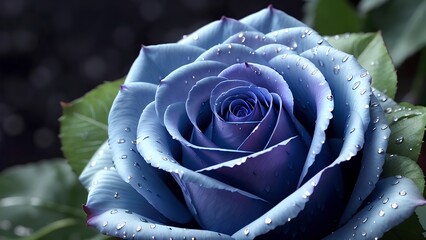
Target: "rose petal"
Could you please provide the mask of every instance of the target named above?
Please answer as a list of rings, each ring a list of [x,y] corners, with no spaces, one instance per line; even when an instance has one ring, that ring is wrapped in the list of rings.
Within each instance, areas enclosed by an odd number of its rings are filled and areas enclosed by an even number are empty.
[[[295,126],[305,143],[310,145],[311,139],[310,135],[306,131],[306,130],[291,113],[293,113],[294,102],[293,101],[293,95],[288,85],[281,75],[274,70],[266,66],[261,65],[253,63],[245,63],[241,64],[235,64],[229,67],[222,71],[218,76],[223,77],[230,79],[243,79],[252,83],[260,87],[266,88],[269,92],[278,94],[282,100],[283,105],[286,110],[290,115]]]
[[[401,223],[411,215],[412,215],[416,207],[421,206],[426,204],[417,187],[410,179],[398,176],[394,179],[393,177],[380,180],[376,186],[373,192],[367,199],[370,203],[365,206],[342,227],[325,238],[323,238],[328,240],[337,239],[347,239],[351,238],[356,239],[378,239],[382,237],[384,233]]]
[[[317,239],[329,233],[337,224],[337,219],[342,208],[343,187],[340,178],[340,171],[337,164],[324,169],[295,191],[289,196],[277,204],[269,211],[254,221],[242,228],[232,236],[237,239],[252,239],[259,236],[268,239]]]
[[[240,32],[242,33],[238,33],[231,36],[223,42],[224,44],[235,43],[243,45],[248,47],[252,49],[256,49],[260,47],[265,45],[274,43],[274,42],[271,38],[267,37],[263,33],[259,32]]]
[[[276,94],[272,92],[273,102],[268,112],[262,120],[245,140],[243,141],[238,149],[242,150],[259,151],[272,146],[290,137],[298,135],[297,131],[286,111],[283,107],[281,98]]]
[[[233,240],[230,236],[224,234],[211,231],[194,229],[181,228],[173,226],[162,225],[145,218],[139,214],[130,212],[124,209],[111,209],[92,217],[88,221],[88,225],[97,228],[102,233],[108,235],[125,239],[129,238],[138,240],[151,239],[195,239],[199,240],[222,239]]]
[[[219,44],[226,40],[228,37],[233,35],[239,32],[248,31],[255,31],[255,29],[236,20],[230,18],[222,17],[222,19],[208,24],[197,30],[193,33],[185,37],[177,43],[191,45],[203,48],[208,49],[212,47],[217,44]]]
[[[177,68],[183,65],[190,63],[196,59],[205,50],[194,46],[188,45],[166,44],[161,44],[159,45],[143,46],[138,57],[134,62],[129,72],[126,77],[126,83],[135,82],[145,82],[152,83],[157,85],[164,77]]]
[[[132,180],[128,183],[135,189],[149,202],[166,217],[174,221],[183,223],[190,220],[190,216],[185,207],[177,198],[167,186],[160,177],[159,173],[147,165],[144,160],[136,150],[135,142],[136,136],[136,128],[141,113],[145,106],[153,100],[155,92],[156,86],[152,84],[135,82],[124,85],[114,101],[108,118],[109,126],[108,130],[109,138],[109,143],[113,153],[113,161],[119,175],[124,181],[130,176]],[[150,117],[154,118],[157,116],[153,115]]]
[[[292,28],[288,28],[282,29],[266,34],[266,36],[272,38],[275,43],[281,44],[287,46],[292,50],[293,50],[299,54],[303,52],[313,48],[319,45],[330,46],[328,42],[324,41],[322,37],[319,34],[308,27],[294,27]]]
[[[204,187],[203,185],[191,182],[182,181],[181,186],[184,190],[187,203],[192,206],[194,216],[203,229],[207,229],[227,234],[232,234],[240,228],[254,220],[272,207],[272,205],[262,200],[248,197],[239,193],[221,189]]]
[[[197,170],[208,166],[213,165],[232,159],[241,157],[253,153],[249,151],[246,151],[222,148],[216,147],[200,146],[190,142],[188,140],[194,130],[185,112],[185,107],[183,103],[175,103],[177,104],[170,105],[165,115],[165,126],[169,134],[175,139],[181,143],[182,147],[182,162],[185,167],[193,170]]]
[[[280,29],[287,28],[291,27],[306,26],[306,25],[289,15],[279,10],[275,9],[271,6],[267,8],[262,10],[241,19],[240,22],[247,25],[252,27],[261,32],[266,33]]]
[[[357,174],[357,180],[351,196],[344,213],[342,215],[340,223],[345,223],[355,212],[361,205],[364,199],[373,191],[381,173],[385,158],[385,152],[387,148],[390,131],[388,127],[382,129],[383,126],[387,126],[387,121],[377,99],[371,95],[372,101],[370,108],[371,121],[369,127],[366,132],[366,136],[365,145],[362,151],[363,151],[361,165],[359,174]]]
[[[327,82],[322,74],[318,70],[316,66],[307,59],[296,55],[285,55],[278,56],[270,60],[270,64],[276,71],[280,73],[287,82],[295,98],[295,114],[297,117],[313,136],[308,155],[306,160],[304,169],[300,177],[299,184],[301,184],[303,180],[308,173],[310,167],[314,164],[316,156],[321,152],[326,139],[325,131],[327,130],[331,118],[333,117],[332,112],[334,108],[333,96]],[[325,158],[318,158],[317,169],[319,170],[331,163],[330,159]],[[313,175],[317,173],[315,171]]]
[[[268,63],[261,57],[255,53],[253,49],[247,46],[241,44],[233,43],[229,43],[225,44],[219,44],[207,50],[202,54],[198,57],[196,61],[205,61],[207,60],[220,62],[225,64],[229,66],[236,63],[249,62],[255,62],[264,65]]]
[[[83,171],[82,172],[79,177],[79,180],[86,189],[89,189],[93,181],[95,174],[99,171],[103,169],[108,169],[113,166],[112,157],[112,152],[111,152],[107,142],[104,142],[98,149],[87,164]]]
[[[298,54],[294,51],[289,49],[291,48],[290,47],[280,44],[279,44],[273,43],[275,44],[271,44],[265,45],[255,50],[256,53],[263,57],[266,61],[270,61],[273,58],[280,55],[289,54]]]
[[[244,141],[263,118],[263,114],[268,110],[266,105],[272,105],[272,97],[266,91],[260,92],[261,90],[252,85],[248,86],[244,84],[251,84],[244,81],[226,81],[217,85],[217,87],[213,89],[210,100],[210,104],[214,109],[213,117],[211,123],[212,141],[216,143],[220,147],[232,149],[237,149]],[[226,99],[229,95],[233,96],[239,93],[253,94],[256,102],[254,108],[248,116],[250,119],[235,122],[223,119],[220,112],[224,111],[224,104],[226,108]],[[226,91],[222,91],[235,84],[237,82],[241,82],[242,86],[237,86]],[[254,94],[255,91],[258,94]]]
[[[210,225],[221,221],[210,221],[214,217],[208,209],[215,209],[217,216],[230,213],[225,211],[218,211],[219,207],[223,207],[224,202],[220,202],[218,198],[214,201],[199,201],[202,197],[211,198],[214,196],[220,196],[224,199],[240,199],[236,202],[227,202],[234,205],[235,210],[239,209],[238,204],[245,206],[238,211],[248,210],[245,207],[249,207],[263,210],[272,207],[266,201],[254,195],[216,180],[212,178],[190,170],[180,165],[173,155],[178,152],[173,150],[171,137],[164,127],[155,119],[150,117],[155,111],[155,105],[152,103],[146,107],[141,116],[140,122],[145,124],[138,131],[138,137],[141,141],[138,145],[138,149],[141,154],[152,166],[172,174],[181,187],[190,210],[199,223],[204,225],[209,228],[216,227],[227,229],[233,219],[229,218],[229,222],[223,222],[228,219],[223,220],[221,225]],[[169,113],[175,113],[177,107],[184,109],[184,103],[177,103],[169,106],[166,112],[166,126],[170,125],[169,119]],[[197,192],[197,200],[191,196]],[[255,216],[259,214],[258,210],[253,210]],[[179,119],[173,118],[170,121],[175,121]],[[242,213],[238,216],[244,217]],[[202,211],[197,209],[203,208]]]
[[[197,171],[204,174],[215,177],[215,178],[260,197],[274,204],[276,204],[296,190],[298,179],[303,167],[303,159],[305,159],[307,150],[303,140],[299,137],[292,137],[273,146],[266,149],[247,156],[217,164]]]
[[[329,47],[319,46],[300,55],[309,59],[313,63],[314,63],[324,76],[328,83],[333,94],[334,100],[340,104],[335,106],[333,113],[334,117],[332,122],[335,136],[342,137],[346,129],[345,125],[348,117],[352,112],[356,112],[362,120],[363,129],[367,129],[368,125],[370,121],[369,116],[369,111],[368,107],[370,102],[370,94],[371,90],[370,86],[371,82],[371,78],[367,71],[359,64],[353,56]]]
[[[140,194],[127,183],[122,180],[114,168],[106,169],[101,170],[97,173],[91,186],[89,193],[87,202],[84,206],[85,210],[88,214],[88,222],[90,222],[92,218],[109,210],[118,208],[125,209],[131,212],[134,212],[143,216],[151,221],[164,223],[171,222],[159,212]],[[112,211],[111,216],[102,220],[107,221],[111,218],[117,217],[113,215],[114,211]],[[110,152],[109,155],[112,160],[112,155]]]
[[[222,70],[226,68],[226,65],[219,62],[211,61],[198,61],[181,67],[177,69],[164,78],[161,82],[157,89],[155,97],[155,104],[158,117],[161,123],[164,123],[164,113],[167,107],[172,104],[176,102],[185,102],[187,97],[188,93],[192,87],[197,81],[206,77],[213,76],[217,76]]]

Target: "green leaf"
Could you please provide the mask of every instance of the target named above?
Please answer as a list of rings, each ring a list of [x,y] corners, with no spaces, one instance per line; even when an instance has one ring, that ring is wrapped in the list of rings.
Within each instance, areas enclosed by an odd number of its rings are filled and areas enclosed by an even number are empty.
[[[399,175],[409,178],[417,185],[421,193],[423,193],[425,185],[425,181],[423,172],[419,165],[414,161],[409,158],[402,156],[394,155],[392,154],[387,156],[385,163],[383,167],[383,171],[381,177],[384,178]]]
[[[415,0],[405,1],[393,0],[387,2],[379,7],[372,10],[368,13],[368,21],[375,29],[379,29],[383,32],[383,36],[388,47],[394,63],[398,67],[408,57],[412,55],[426,45],[426,29],[424,25],[426,21],[426,1],[422,0]]]
[[[352,5],[346,0],[311,0],[306,3],[304,8],[305,16],[304,22],[313,27],[321,34],[340,34],[348,32],[359,32],[361,29],[361,19],[357,15],[356,11]]]
[[[82,97],[70,103],[63,103],[63,115],[60,119],[60,137],[62,145],[62,150],[74,171],[79,175],[95,152],[108,138],[107,129],[108,114],[114,99],[118,92],[120,85],[124,82],[122,80],[111,82],[107,82],[99,86]]]
[[[13,167],[6,170],[0,174],[0,235],[0,239],[16,239],[20,238],[31,239],[87,239],[98,236],[97,230],[86,228],[86,217],[81,206],[86,200],[87,192],[81,185],[68,164],[63,160],[53,160],[43,162]]]
[[[345,34],[326,38],[329,43],[334,47],[340,50],[355,56],[360,64],[368,71],[372,77],[372,86],[378,89],[389,97],[394,98],[396,91],[397,77],[395,69],[387,50],[382,37],[380,33],[358,33],[354,34]]]
[[[381,6],[390,0],[362,0],[359,2],[358,9],[361,14],[365,14],[368,12]]]
[[[391,131],[387,153],[407,157],[415,161],[418,159],[423,141],[423,139],[426,123],[426,107],[418,106],[413,106],[407,103],[401,103],[401,105],[396,105],[385,109],[386,116],[388,120]]]

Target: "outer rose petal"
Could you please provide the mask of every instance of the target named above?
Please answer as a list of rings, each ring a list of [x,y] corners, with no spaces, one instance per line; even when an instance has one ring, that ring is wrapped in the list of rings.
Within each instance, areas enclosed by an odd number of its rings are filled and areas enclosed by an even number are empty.
[[[160,173],[146,164],[144,160],[136,150],[135,142],[136,136],[136,127],[141,113],[146,104],[153,100],[155,92],[155,85],[144,83],[130,83],[123,86],[120,92],[115,99],[110,112],[108,121],[109,123],[108,133],[110,146],[113,152],[113,161],[119,175],[124,180],[131,178],[129,184],[145,198],[150,203],[165,216],[170,219],[177,222],[184,223],[188,222],[191,218],[186,208],[177,198],[168,187],[161,177]]]
[[[367,200],[368,200],[369,204],[365,206],[342,227],[324,239],[326,240],[355,239],[379,239],[387,231],[401,223],[407,218],[412,215],[416,207],[421,206],[426,204],[417,187],[410,179],[399,176],[395,178],[387,178],[379,181],[374,190]]]
[[[142,47],[139,55],[133,64],[126,78],[126,83],[135,82],[143,82],[152,83],[157,85],[164,77],[177,68],[193,61],[205,50],[194,46],[171,44],[159,44],[161,45],[144,46]]]
[[[266,9],[260,11],[250,15],[240,20],[241,23],[245,24],[254,28],[261,32],[266,33],[285,28],[293,27],[306,26],[305,24],[301,22],[289,15],[279,10],[275,9],[271,6]]]

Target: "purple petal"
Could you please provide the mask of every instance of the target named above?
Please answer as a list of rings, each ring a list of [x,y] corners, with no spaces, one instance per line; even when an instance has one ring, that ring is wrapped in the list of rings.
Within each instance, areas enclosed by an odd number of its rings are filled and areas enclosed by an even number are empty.
[[[138,240],[151,239],[195,239],[199,240],[220,239],[233,240],[230,236],[220,233],[211,231],[203,230],[182,228],[178,227],[159,224],[144,217],[136,213],[133,213],[124,209],[112,209],[91,217],[88,221],[88,225],[97,228],[101,233],[115,237],[125,239],[129,238]]]
[[[217,44],[219,44],[226,40],[228,37],[240,32],[247,31],[252,31],[256,30],[251,27],[241,23],[239,21],[229,18],[223,17],[221,20],[215,21],[204,26],[188,36],[185,37],[177,43],[182,44],[192,45],[206,49],[210,48]]]
[[[113,166],[112,157],[112,152],[111,152],[107,142],[106,142],[102,144],[89,161],[79,177],[79,180],[86,189],[88,189],[91,185],[93,181],[93,179],[97,172],[103,169],[108,169]]]
[[[177,198],[161,178],[159,173],[156,169],[149,167],[141,156],[136,150],[135,142],[139,118],[142,111],[148,103],[152,101],[154,97],[156,86],[152,84],[138,82],[126,84],[126,88],[120,91],[113,103],[108,119],[109,125],[108,131],[109,137],[109,143],[113,153],[113,161],[118,173],[124,181],[131,177],[130,185],[135,189],[150,203],[165,216],[174,221],[183,223],[190,220],[190,216],[185,207]],[[155,114],[150,117],[156,118]]]
[[[305,159],[307,150],[305,145],[300,137],[292,137],[269,148],[241,158],[235,159],[205,168],[197,171],[198,172],[212,176],[228,184],[254,194],[272,203],[277,203],[289,195],[296,190],[298,179],[303,167],[303,159]]]
[[[381,173],[385,158],[385,152],[387,148],[390,132],[390,128],[381,129],[381,127],[387,125],[387,121],[377,99],[372,95],[372,102],[370,106],[371,121],[369,127],[366,132],[366,136],[365,145],[363,149],[362,160],[359,174],[355,186],[344,213],[341,218],[341,223],[346,222],[355,212],[361,205],[364,199],[373,191]]]
[[[208,166],[213,165],[232,159],[241,157],[249,154],[253,152],[246,151],[214,147],[196,145],[188,140],[194,130],[189,120],[185,111],[185,107],[183,103],[177,103],[170,106],[166,112],[165,117],[165,126],[172,137],[181,143],[182,147],[182,162],[185,167],[193,170],[197,170]]]
[[[222,43],[215,46],[207,50],[197,58],[197,61],[205,61],[207,60],[220,62],[225,64],[229,66],[236,63],[249,62],[255,62],[261,64],[268,64],[265,60],[257,54],[255,53],[253,49],[247,46],[241,44],[231,43]]]
[[[224,41],[224,44],[233,43],[244,45],[252,49],[256,49],[260,47],[265,45],[274,43],[274,41],[270,38],[266,37],[263,33],[257,32],[242,32],[234,35],[230,37]]]
[[[279,44],[273,43],[275,44],[271,44],[265,45],[256,49],[255,52],[261,56],[267,61],[269,61],[273,58],[280,55],[289,54],[298,54],[294,51],[289,49],[291,48],[290,47],[280,44]]]
[[[294,95],[295,101],[295,114],[297,117],[313,136],[308,155],[306,160],[304,169],[300,177],[300,184],[308,172],[310,167],[314,164],[316,156],[320,153],[325,142],[326,136],[325,132],[329,125],[330,120],[333,116],[332,113],[334,106],[333,96],[329,87],[323,75],[318,70],[316,66],[308,60],[302,57],[295,55],[278,56],[270,60],[270,64],[280,73],[287,82]],[[318,169],[321,169],[331,163],[325,158],[318,158],[320,161],[325,160]]]
[[[183,65],[190,63],[196,59],[204,50],[195,46],[172,44],[160,44],[162,45],[143,46],[138,57],[133,64],[126,78],[126,83],[135,82],[145,82],[152,83],[156,85],[166,76],[175,69]]]
[[[268,33],[274,31],[285,28],[293,27],[306,26],[306,25],[289,15],[279,10],[275,9],[271,6],[267,8],[255,13],[248,16],[239,21],[254,28],[259,31],[264,33]]]
[[[90,219],[111,209],[121,208],[139,214],[152,221],[164,223],[171,222],[159,212],[140,194],[127,183],[122,180],[113,167],[107,170],[100,170],[96,175],[90,189],[87,202],[84,207],[88,215],[88,220],[90,223]],[[114,211],[110,212],[113,216]],[[107,217],[104,221],[108,221]]]
[[[232,236],[237,239],[252,239],[259,236],[269,239],[319,239],[333,230],[333,227],[337,226],[337,220],[343,205],[342,197],[343,191],[338,164],[324,169],[299,188],[286,198],[277,204],[270,210],[254,221],[242,228]]]
[[[421,206],[426,204],[426,202],[423,198],[417,187],[410,179],[399,176],[380,180],[372,193],[367,199],[369,203],[365,206],[343,226],[335,231],[324,239],[328,240],[341,239],[347,239],[351,238],[358,239],[378,239],[382,237],[384,233],[403,222],[407,218],[412,215],[416,207]]]
[[[215,76],[219,74],[222,70],[226,68],[226,65],[218,62],[210,61],[198,61],[184,66],[175,70],[162,80],[157,90],[155,97],[155,104],[158,117],[160,122],[164,123],[164,113],[167,107],[172,104],[178,102],[185,102],[189,92],[192,87],[197,81],[206,77]]]
[[[320,45],[325,46],[330,46],[327,42],[323,40],[322,36],[308,27],[295,27],[291,28],[282,29],[266,34],[266,36],[272,38],[275,43],[281,44],[287,46],[292,50],[293,50],[299,54]]]

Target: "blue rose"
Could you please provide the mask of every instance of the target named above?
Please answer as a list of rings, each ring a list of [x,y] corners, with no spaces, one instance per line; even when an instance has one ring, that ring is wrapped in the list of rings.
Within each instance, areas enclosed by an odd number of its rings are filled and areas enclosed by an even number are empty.
[[[81,180],[90,190],[87,202],[84,207],[88,217],[87,223],[105,234],[122,238],[143,239],[376,239],[411,215],[416,207],[426,203],[412,181],[401,176],[380,179],[390,132],[383,111],[370,86],[371,78],[354,57],[331,47],[320,35],[302,23],[282,12],[270,7],[240,20],[225,18],[207,25],[176,43],[142,47],[140,54],[134,63],[112,106],[109,117],[109,140],[97,152],[81,176]]]

